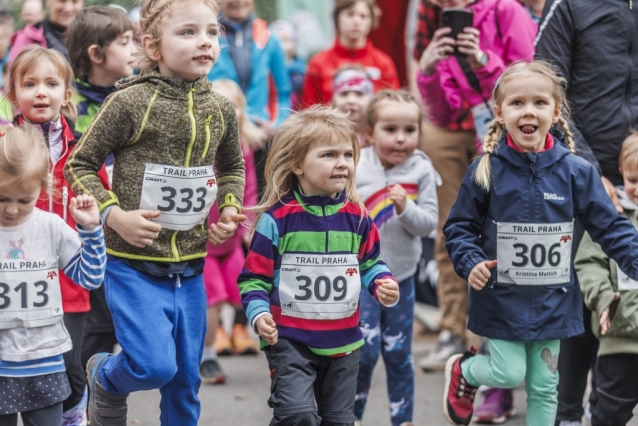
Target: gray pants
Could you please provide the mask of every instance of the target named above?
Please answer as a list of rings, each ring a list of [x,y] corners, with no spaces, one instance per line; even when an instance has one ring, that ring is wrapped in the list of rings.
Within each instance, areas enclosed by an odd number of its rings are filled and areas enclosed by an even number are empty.
[[[24,426],[61,426],[62,424],[63,403],[61,402],[50,406],[30,411],[20,413]],[[18,413],[7,415],[0,415],[0,426],[17,426],[18,422]]]
[[[267,357],[271,374],[271,395],[268,402],[269,406],[274,409],[273,416],[270,426],[290,425],[301,426],[352,426],[355,420],[354,407],[359,360],[361,353],[360,348],[345,356],[339,357],[328,357],[315,354],[304,345],[295,341],[280,338],[276,345],[266,347],[264,351]]]

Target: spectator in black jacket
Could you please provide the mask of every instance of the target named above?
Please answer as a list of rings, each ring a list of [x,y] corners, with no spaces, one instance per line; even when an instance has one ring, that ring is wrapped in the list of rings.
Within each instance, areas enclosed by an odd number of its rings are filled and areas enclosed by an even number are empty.
[[[571,105],[577,144],[585,148],[590,147],[595,158],[589,159],[600,171],[607,191],[621,212],[614,185],[623,184],[618,168],[618,158],[622,143],[632,128],[638,128],[638,4],[633,8],[633,0],[601,0],[593,1],[571,0],[549,0],[545,7],[536,42],[536,56],[552,61],[567,80],[567,95]],[[589,369],[594,363],[598,345],[591,332],[589,320],[585,314],[585,325],[590,333],[562,341],[559,360],[559,402],[556,425],[581,425],[580,420],[583,415],[582,401]],[[592,426],[609,425],[609,416],[605,417],[605,412],[623,396],[603,391],[607,396],[606,402],[599,398],[592,411]]]

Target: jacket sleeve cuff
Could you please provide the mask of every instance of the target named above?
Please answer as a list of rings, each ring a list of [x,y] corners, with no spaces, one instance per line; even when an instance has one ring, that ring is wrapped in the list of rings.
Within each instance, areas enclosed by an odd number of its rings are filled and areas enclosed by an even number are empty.
[[[231,193],[229,193],[224,196],[224,202],[218,206],[218,210],[221,212],[225,207],[234,207],[237,209],[238,213],[241,213],[242,209],[240,205],[237,202],[236,197]]]
[[[398,298],[394,302],[390,304],[386,304],[381,301],[378,296],[378,290],[379,286],[380,285],[375,282],[375,288],[374,293],[373,295],[376,301],[386,307],[392,307],[398,304],[398,303],[400,299],[400,293]],[[395,277],[389,275],[376,279],[389,279],[393,281],[398,284],[398,282]]]
[[[270,312],[269,312],[264,311],[257,314],[253,317],[251,321],[251,325],[256,334],[259,334],[257,329],[256,327],[256,323],[259,318],[266,315],[272,316]]]
[[[462,270],[463,274],[463,278],[467,281],[472,270],[476,265],[482,262],[488,260],[482,258],[476,254],[471,254],[468,259],[463,262],[463,266]]]
[[[595,310],[599,319],[602,313],[605,309],[610,308],[614,301],[615,293],[612,291],[605,291],[599,295],[596,302],[595,301],[595,306],[590,306],[590,308]]]

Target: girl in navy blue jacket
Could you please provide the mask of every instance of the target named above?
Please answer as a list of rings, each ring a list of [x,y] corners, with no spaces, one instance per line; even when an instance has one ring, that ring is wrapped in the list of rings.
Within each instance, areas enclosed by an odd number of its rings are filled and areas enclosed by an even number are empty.
[[[484,142],[484,155],[471,166],[466,175],[445,227],[446,246],[457,273],[470,283],[470,309],[468,329],[487,338],[490,355],[476,355],[472,352],[451,357],[447,362],[444,412],[451,423],[468,425],[472,417],[474,395],[479,385],[501,388],[514,388],[525,378],[527,397],[527,425],[554,425],[556,410],[558,376],[556,372],[560,339],[583,333],[582,296],[572,267],[574,227],[576,219],[633,280],[638,278],[638,235],[629,221],[618,214],[606,193],[595,168],[575,155],[571,133],[561,112],[566,106],[563,81],[546,62],[514,63],[498,80],[493,94],[495,116]],[[548,131],[556,123],[565,133],[565,142]]]

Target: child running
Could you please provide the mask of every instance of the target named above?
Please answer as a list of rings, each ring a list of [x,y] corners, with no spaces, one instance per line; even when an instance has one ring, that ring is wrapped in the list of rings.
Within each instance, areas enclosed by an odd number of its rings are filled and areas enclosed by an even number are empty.
[[[241,303],[237,280],[245,260],[244,246],[248,246],[248,235],[246,227],[240,227],[232,238],[217,246],[207,244],[207,254],[204,270],[204,282],[208,302],[207,315],[207,329],[200,371],[203,383],[212,384],[220,384],[225,382],[226,378],[217,359],[217,354],[256,354],[258,350],[254,340],[246,330],[247,318]],[[243,202],[244,206],[251,207],[257,205],[257,182],[254,159],[254,151],[263,148],[266,136],[264,132],[251,122],[246,112],[246,99],[238,84],[231,80],[223,79],[213,82],[214,90],[229,99],[234,106],[239,126],[240,140],[245,163],[246,182]],[[235,321],[230,338],[220,324],[220,315],[223,302],[229,302],[235,310]],[[218,207],[214,204],[210,211],[209,220],[212,224],[219,219]]]
[[[65,163],[76,146],[80,136],[74,129],[76,110],[70,100],[73,92],[73,72],[69,64],[62,54],[54,50],[38,46],[25,48],[17,57],[11,67],[7,98],[21,114],[13,118],[14,125],[32,127],[43,135],[43,142],[50,153],[50,171],[52,178],[36,203],[36,208],[57,214],[74,229],[75,225],[72,215],[68,214],[71,189],[63,174]],[[59,277],[61,287],[64,312],[64,323],[73,343],[72,349],[64,354],[67,375],[71,388],[71,395],[64,402],[64,424],[74,425],[86,421],[85,416],[87,402],[86,381],[81,355],[85,318],[90,308],[88,291],[78,286],[60,270]],[[99,176],[102,182],[108,186],[108,179],[105,169],[100,169]]]
[[[438,212],[436,182],[439,178],[427,156],[416,149],[420,134],[422,118],[422,106],[406,91],[381,91],[371,99],[367,112],[367,138],[374,147],[362,149],[361,160],[357,166],[356,181],[357,188],[373,221],[379,230],[381,255],[395,275],[399,283],[401,299],[397,305],[390,308],[382,307],[363,291],[360,296],[361,321],[365,323],[363,333],[367,343],[363,346],[359,367],[355,408],[355,414],[358,420],[362,419],[372,379],[373,370],[381,353],[385,364],[392,426],[412,425],[414,405],[414,371],[411,350],[415,296],[414,277],[422,249],[421,237],[429,235],[437,226]]]
[[[560,113],[566,105],[564,80],[545,62],[519,63],[509,67],[500,78],[493,93],[495,119],[491,122],[484,144],[485,154],[470,166],[444,229],[446,244],[457,273],[468,281],[470,288],[469,330],[486,338],[490,355],[474,355],[474,351],[452,356],[446,364],[445,376],[444,411],[450,423],[468,425],[472,417],[474,395],[479,384],[499,388],[513,388],[525,379],[527,394],[527,425],[538,426],[553,425],[557,407],[557,365],[560,339],[583,333],[582,296],[572,268],[574,231],[574,220],[578,219],[590,235],[630,278],[638,280],[638,234],[627,218],[619,215],[606,193],[595,168],[573,154],[573,140],[565,117]],[[559,124],[565,134],[552,135],[549,131],[554,124]]]
[[[106,238],[109,263],[105,278],[106,296],[122,351],[116,355],[98,353],[87,362],[87,374],[91,395],[88,412],[91,425],[126,426],[127,397],[130,392],[160,388],[161,425],[196,426],[200,412],[200,404],[197,395],[201,382],[199,371],[206,326],[206,299],[202,278],[207,238],[214,246],[232,237],[244,216],[239,214],[244,191],[244,161],[238,139],[237,121],[233,105],[225,98],[214,92],[206,77],[219,55],[217,0],[148,0],[142,4],[140,12],[143,51],[142,74],[119,83],[118,91],[108,97],[67,164],[65,173],[75,192],[93,194],[107,225]],[[114,154],[113,191],[107,191],[95,174],[110,154]],[[206,219],[216,199],[221,219],[206,230]]]
[[[72,349],[72,341],[63,321],[64,313],[59,270],[63,270],[67,278],[87,289],[97,289],[102,283],[106,262],[105,244],[99,213],[94,199],[84,194],[70,200],[70,212],[77,225],[79,236],[58,215],[40,210],[35,206],[42,191],[46,191],[52,178],[49,172],[50,155],[40,132],[30,127],[4,129],[0,134],[0,243],[5,251],[0,270],[0,390],[0,425],[17,426],[19,412],[25,425],[58,426],[63,425],[63,401],[72,393],[65,371],[64,353]]]
[[[589,400],[592,426],[611,426],[628,424],[638,403],[638,389],[635,385],[638,378],[638,329],[636,325],[638,321],[638,281],[630,278],[621,270],[616,262],[605,255],[600,246],[592,241],[589,235],[585,235],[578,250],[574,264],[582,289],[585,303],[592,311],[592,331],[600,341],[595,370],[596,389],[592,390]],[[624,187],[617,187],[620,201],[624,210],[624,215],[628,217],[634,226],[638,228],[638,133],[634,132],[623,143],[619,157],[619,167],[624,183]]]
[[[272,383],[269,406],[275,410],[270,425],[292,425],[327,426],[353,423],[357,372],[363,337],[360,329],[359,294],[362,287],[387,307],[396,304],[399,298],[399,286],[380,256],[378,231],[359,198],[353,178],[360,151],[358,138],[346,115],[330,108],[312,107],[288,118],[277,130],[266,164],[266,190],[263,201],[256,209],[259,213],[249,253],[238,282],[242,300],[249,319],[261,337],[261,346],[267,356]]]

